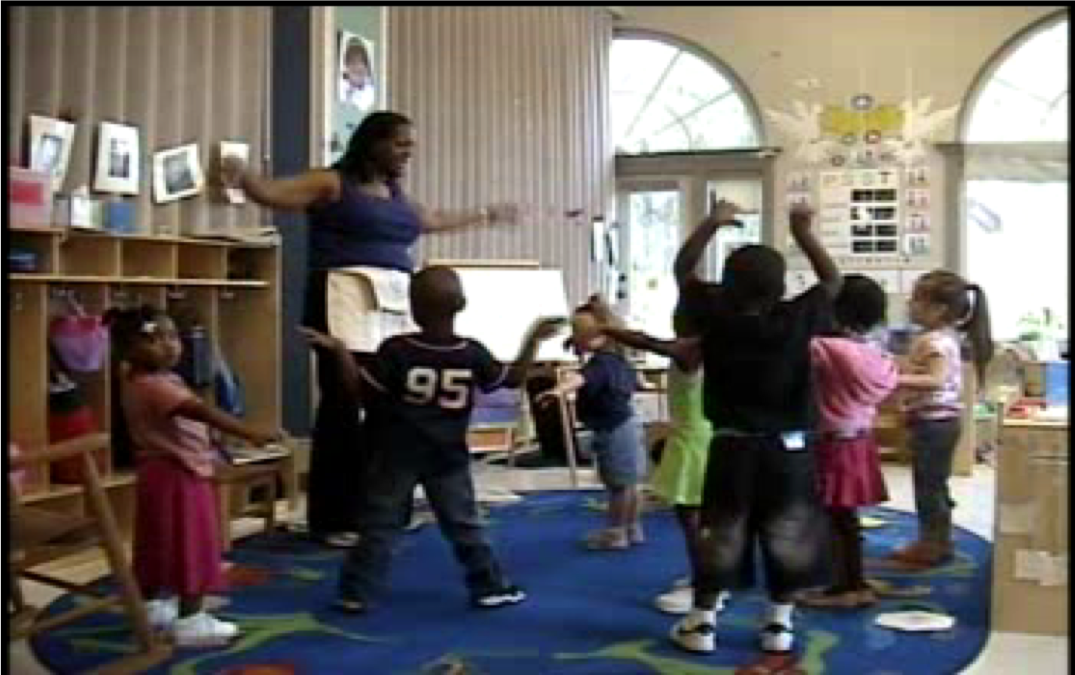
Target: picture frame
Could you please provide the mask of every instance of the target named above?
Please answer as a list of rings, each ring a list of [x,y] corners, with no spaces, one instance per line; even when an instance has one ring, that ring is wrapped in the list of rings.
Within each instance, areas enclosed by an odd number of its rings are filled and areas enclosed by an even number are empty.
[[[154,153],[153,160],[154,196],[156,203],[166,203],[199,194],[204,187],[204,174],[199,159],[198,144],[189,144]]]
[[[138,128],[131,126],[110,122],[101,122],[99,127],[94,186],[94,191],[130,195],[138,195],[140,180],[140,148]]]
[[[219,155],[221,162],[228,157],[235,157],[242,161],[245,165],[249,165],[250,153],[250,146],[248,143],[235,141],[221,141],[220,146]],[[246,202],[246,196],[244,190],[237,188],[225,188],[224,193],[228,202],[232,204],[242,204]]]
[[[377,80],[374,59],[374,46],[373,42],[355,33],[340,30],[338,43],[337,94],[340,104],[352,106],[363,112],[371,110],[375,105]]]
[[[67,174],[76,127],[74,123],[38,115],[29,115],[30,134],[29,167],[31,171],[45,173],[51,176],[51,185],[53,193],[61,191]]]

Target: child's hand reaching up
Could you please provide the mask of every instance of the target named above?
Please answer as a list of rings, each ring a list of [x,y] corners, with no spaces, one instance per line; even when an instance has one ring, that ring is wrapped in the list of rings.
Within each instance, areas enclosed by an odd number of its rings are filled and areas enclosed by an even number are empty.
[[[552,338],[566,326],[567,320],[562,317],[545,317],[540,319],[536,322],[531,330],[531,334],[534,340],[543,341]]]
[[[299,327],[299,331],[306,337],[311,347],[317,348],[321,348],[332,351],[341,349],[345,349],[345,344],[338,338],[307,327]]]
[[[789,213],[790,223],[792,230],[805,231],[809,230],[813,222],[814,212],[810,206],[804,203],[796,203],[791,206]]]

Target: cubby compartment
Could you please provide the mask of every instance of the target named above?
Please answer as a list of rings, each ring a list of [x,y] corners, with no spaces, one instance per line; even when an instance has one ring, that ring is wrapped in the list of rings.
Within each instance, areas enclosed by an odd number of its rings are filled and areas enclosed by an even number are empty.
[[[13,252],[24,252],[32,255],[33,269],[26,269],[20,266],[16,266],[9,260],[7,267],[9,273],[22,274],[54,274],[57,270],[58,246],[59,235],[54,232],[9,230],[7,234],[8,238],[8,256]]]
[[[88,276],[113,278],[119,276],[121,268],[120,257],[120,243],[113,237],[106,235],[71,233],[60,245],[60,262],[58,271],[64,275],[78,277]]]
[[[111,426],[110,373],[107,351],[95,370],[87,370],[92,364],[69,358],[64,349],[54,345],[50,351],[52,371],[66,375],[76,386],[75,392],[62,393],[62,389],[56,392],[55,406],[50,392],[48,403],[49,408],[60,407],[48,414],[56,416],[56,429],[82,429],[77,411],[69,407],[77,400],[84,401],[93,428],[82,430],[86,432],[99,431],[108,433]],[[66,316],[101,317],[110,304],[109,290],[105,284],[79,284],[76,288],[53,287],[49,293],[49,328],[51,341],[52,323]],[[80,483],[81,470],[77,462],[59,463],[51,465],[51,483]],[[104,451],[98,457],[98,468],[104,476],[111,472],[111,453]]]
[[[167,291],[167,311],[175,323],[184,344],[184,353],[178,368],[189,386],[200,396],[210,402],[214,402],[213,372],[213,355],[216,349],[216,338],[218,322],[218,313],[215,289],[202,287],[177,287]]]
[[[227,250],[227,278],[234,281],[266,281],[275,285],[277,281],[278,268],[275,249],[264,247],[238,247]]]
[[[177,253],[175,245],[168,241],[157,242],[147,238],[121,242],[122,270],[121,276],[125,278],[142,279],[174,279],[177,275]]]
[[[7,374],[9,390],[9,411],[15,413],[8,416],[8,440],[18,445],[20,452],[30,453],[47,445],[47,364],[46,360],[47,332],[46,316],[47,312],[46,287],[40,284],[14,282],[9,287],[8,324],[10,332],[7,347]],[[36,465],[27,469],[22,478],[22,494],[36,494],[46,491],[49,485],[47,467]],[[12,403],[17,400],[18,404],[13,410]]]
[[[185,279],[213,279],[222,280],[227,278],[227,267],[228,249],[222,246],[210,244],[206,245],[186,245],[181,247],[178,252],[178,277]]]
[[[272,289],[222,289],[218,292],[219,308],[219,347],[243,388],[247,413],[246,418],[254,425],[264,429],[272,429],[278,425],[281,415],[278,379],[281,328],[278,321],[269,323],[263,318],[276,310],[278,296]]]

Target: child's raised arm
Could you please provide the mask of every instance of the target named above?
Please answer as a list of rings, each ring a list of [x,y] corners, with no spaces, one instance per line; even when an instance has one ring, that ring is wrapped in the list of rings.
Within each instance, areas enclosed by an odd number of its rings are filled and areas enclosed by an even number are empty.
[[[655,338],[640,331],[629,330],[612,327],[604,327],[601,332],[611,339],[632,348],[650,352],[672,359],[681,370],[692,371],[697,367],[701,360],[701,342],[699,338],[681,338],[673,340],[664,340]]]
[[[509,366],[508,375],[504,378],[502,386],[509,388],[518,388],[525,380],[527,374],[534,362],[540,343],[556,335],[566,325],[566,319],[559,317],[547,317],[538,320],[536,324],[531,328],[524,341],[516,360]]]
[[[696,272],[705,250],[717,230],[723,226],[741,227],[742,223],[734,218],[741,211],[738,206],[731,202],[722,199],[718,200],[715,195],[711,194],[709,214],[689,236],[680,248],[674,260],[673,269],[677,285],[681,288],[688,282],[696,277]]]
[[[814,235],[812,228],[814,213],[809,207],[803,204],[796,204],[791,207],[790,214],[790,229],[795,242],[809,260],[814,271],[818,278],[818,282],[827,292],[830,298],[835,298],[842,286],[843,278],[838,268],[825,249]]]

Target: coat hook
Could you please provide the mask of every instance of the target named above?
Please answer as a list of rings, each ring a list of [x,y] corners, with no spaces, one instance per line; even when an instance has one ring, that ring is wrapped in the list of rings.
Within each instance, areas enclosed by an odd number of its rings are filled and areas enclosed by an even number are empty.
[[[233,291],[227,290],[220,290],[218,295],[219,299],[224,300],[232,300],[235,296]]]
[[[173,286],[168,290],[167,295],[168,299],[182,300],[182,299],[186,298],[186,292],[178,287]]]

